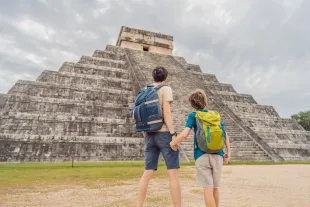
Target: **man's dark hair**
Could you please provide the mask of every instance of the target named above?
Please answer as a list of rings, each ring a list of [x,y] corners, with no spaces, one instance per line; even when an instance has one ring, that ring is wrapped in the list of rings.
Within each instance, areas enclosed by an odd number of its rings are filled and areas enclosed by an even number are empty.
[[[166,80],[168,75],[168,71],[163,67],[157,67],[153,70],[152,75],[155,82],[162,82]]]

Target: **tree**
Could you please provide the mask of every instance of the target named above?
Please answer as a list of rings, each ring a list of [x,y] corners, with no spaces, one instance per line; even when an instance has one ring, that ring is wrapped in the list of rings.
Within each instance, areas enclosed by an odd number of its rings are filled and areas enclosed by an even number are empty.
[[[292,115],[291,118],[296,120],[305,130],[310,131],[310,111],[303,111],[305,112],[300,112],[297,114]]]

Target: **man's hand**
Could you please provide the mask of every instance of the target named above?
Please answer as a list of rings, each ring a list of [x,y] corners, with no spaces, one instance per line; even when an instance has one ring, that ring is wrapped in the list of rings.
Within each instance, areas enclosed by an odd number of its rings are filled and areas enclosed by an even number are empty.
[[[175,151],[179,150],[178,149],[178,145],[176,144],[172,141],[170,143],[170,147]]]
[[[172,140],[175,140],[177,137],[178,136],[172,136]],[[181,143],[177,144],[177,146],[181,145],[179,144]]]
[[[228,163],[230,160],[230,153],[226,154],[224,156],[224,163],[227,164],[228,164]]]

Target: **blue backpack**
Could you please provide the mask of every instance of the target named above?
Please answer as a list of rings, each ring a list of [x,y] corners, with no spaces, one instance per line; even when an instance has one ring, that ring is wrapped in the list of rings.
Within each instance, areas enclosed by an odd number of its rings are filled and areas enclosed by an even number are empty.
[[[155,86],[151,85],[144,88],[140,91],[136,97],[133,114],[134,112],[134,118],[136,122],[136,131],[139,132],[144,132],[157,131],[161,129],[163,125],[164,122],[160,107],[159,98],[157,92],[161,87],[166,86],[164,85],[159,85]]]

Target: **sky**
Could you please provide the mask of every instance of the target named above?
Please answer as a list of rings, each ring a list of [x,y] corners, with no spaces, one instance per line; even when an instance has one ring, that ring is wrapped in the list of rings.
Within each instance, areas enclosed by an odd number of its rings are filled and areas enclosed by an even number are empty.
[[[97,49],[104,50],[106,45],[115,45],[121,26],[125,26],[163,33],[174,36],[174,55],[184,57],[188,63],[199,64],[203,72],[215,74],[220,82],[232,84],[239,93],[252,94],[259,104],[273,105],[282,117],[288,117],[293,114],[310,109],[310,0],[153,0],[0,0],[0,93],[7,93],[17,80],[35,80],[43,70],[52,70],[57,71],[64,61],[77,62],[82,55],[91,55]]]

